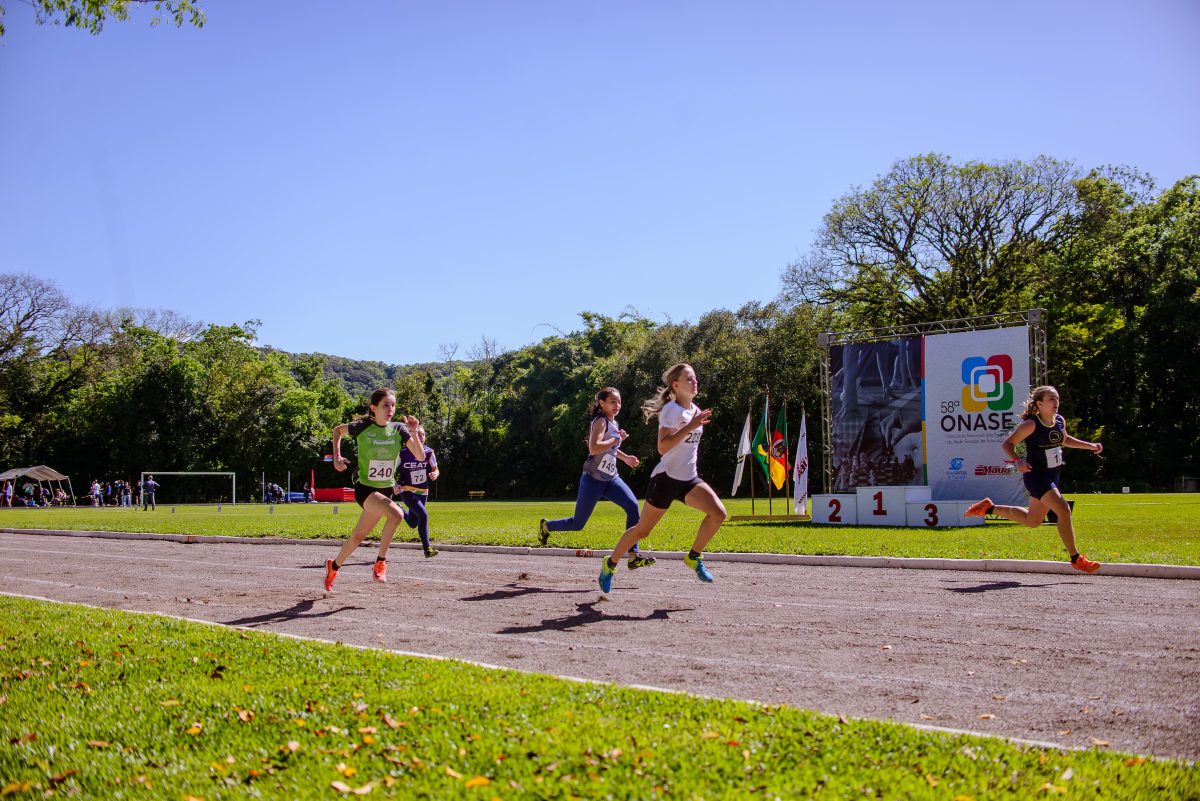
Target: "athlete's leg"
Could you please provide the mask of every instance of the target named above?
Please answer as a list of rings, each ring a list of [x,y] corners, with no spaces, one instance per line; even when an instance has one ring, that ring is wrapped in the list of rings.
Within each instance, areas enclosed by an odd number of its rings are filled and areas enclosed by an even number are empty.
[[[1069,555],[1073,557],[1078,553],[1074,533],[1072,515],[1070,508],[1058,489],[1054,487],[1042,497],[1042,503],[1056,514],[1057,522],[1057,531]]]
[[[720,499],[707,483],[701,483],[692,488],[684,498],[684,503],[690,507],[700,510],[706,515],[701,522],[692,549],[697,553],[701,553],[709,541],[726,519],[727,511]]]
[[[1015,506],[1001,505],[994,505],[992,514],[1000,516],[1017,523],[1030,527],[1037,527],[1043,522],[1048,508],[1045,501],[1030,497],[1028,508]]]
[[[647,536],[666,513],[667,509],[656,507],[648,503],[644,503],[639,521],[633,526],[626,530],[615,547],[610,558],[611,563],[618,563],[639,540]]]
[[[340,550],[337,557],[333,561],[334,569],[339,569],[345,562],[362,541],[366,534],[373,530],[384,512],[369,501],[376,495],[372,494],[364,503],[362,512],[349,537]]]
[[[392,540],[395,530],[404,519],[404,511],[390,498],[380,493],[374,493],[366,500],[366,505],[374,504],[380,507],[381,516],[386,518],[381,537],[377,559],[382,560],[386,558],[386,554]]]
[[[620,506],[626,512],[626,528],[631,528],[637,524],[640,518],[636,497],[625,482],[619,476],[606,483],[602,498]],[[640,546],[635,542],[632,547],[633,554],[637,554]]]
[[[552,520],[547,521],[547,527],[551,532],[558,531],[579,531],[585,526],[592,513],[597,502],[603,495],[608,483],[595,480],[586,474],[581,474],[574,513],[572,517]]]
[[[430,547],[429,541],[428,514],[425,504],[427,498],[423,495],[405,491],[403,498],[408,510],[406,517],[407,521],[416,528],[424,551],[428,551]]]

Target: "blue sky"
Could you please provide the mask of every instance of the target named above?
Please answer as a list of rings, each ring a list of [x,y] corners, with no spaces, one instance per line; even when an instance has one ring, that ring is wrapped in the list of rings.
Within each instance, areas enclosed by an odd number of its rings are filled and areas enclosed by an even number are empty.
[[[775,297],[782,268],[806,252],[830,202],[909,156],[937,150],[958,161],[1028,159],[1043,153],[1087,167],[1121,163],[1143,169],[1164,185],[1200,170],[1200,9],[1197,0],[950,2],[497,2],[309,2],[201,0],[209,22],[203,29],[150,28],[148,10],[100,34],[33,24],[30,6],[7,0],[0,64],[0,272],[29,272],[55,282],[78,304],[172,309],[195,320],[225,324],[260,318],[259,341],[283,349],[403,363],[439,360],[441,344],[458,343],[460,356],[485,336],[510,349],[579,327],[583,309],[616,316],[631,307],[656,320],[693,321],[707,311]]]

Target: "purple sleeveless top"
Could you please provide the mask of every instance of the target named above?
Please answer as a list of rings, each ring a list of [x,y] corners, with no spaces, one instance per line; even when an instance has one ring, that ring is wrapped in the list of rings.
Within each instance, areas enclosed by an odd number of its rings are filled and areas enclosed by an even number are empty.
[[[620,429],[614,420],[605,419],[606,426],[602,439],[614,439],[618,440],[606,451],[597,455],[589,455],[583,466],[583,472],[590,477],[598,481],[607,482],[617,477],[617,461],[616,454],[620,447],[619,435]]]

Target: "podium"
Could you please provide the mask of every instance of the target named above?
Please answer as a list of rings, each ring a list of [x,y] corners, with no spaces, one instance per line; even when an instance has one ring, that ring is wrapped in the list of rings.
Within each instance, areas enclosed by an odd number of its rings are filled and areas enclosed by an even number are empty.
[[[983,517],[966,517],[966,509],[974,502],[969,500],[932,500],[929,486],[866,486],[856,488],[855,492],[817,495],[812,496],[812,522],[836,525],[887,526],[929,528],[983,525]]]

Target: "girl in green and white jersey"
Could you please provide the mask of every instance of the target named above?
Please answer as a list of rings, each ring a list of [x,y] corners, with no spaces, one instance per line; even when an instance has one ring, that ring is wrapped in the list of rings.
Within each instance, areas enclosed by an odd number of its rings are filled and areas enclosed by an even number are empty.
[[[381,518],[386,517],[373,574],[376,581],[387,582],[386,554],[396,528],[404,520],[404,511],[390,499],[395,487],[394,471],[397,458],[419,423],[415,417],[407,416],[400,422],[391,422],[397,406],[394,390],[383,388],[374,390],[370,398],[367,416],[338,426],[333,429],[334,468],[340,472],[347,469],[349,462],[340,453],[341,440],[348,436],[356,441],[359,472],[355,479],[355,497],[362,509],[359,519],[336,559],[327,560],[324,584],[326,592],[331,591],[339,569]]]

